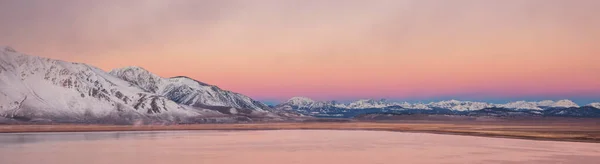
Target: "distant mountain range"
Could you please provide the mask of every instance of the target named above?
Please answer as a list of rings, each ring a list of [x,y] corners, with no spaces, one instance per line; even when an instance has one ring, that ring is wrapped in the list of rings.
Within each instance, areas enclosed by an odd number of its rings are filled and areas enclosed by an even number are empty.
[[[556,101],[548,100],[537,102],[517,101],[504,104],[495,104],[483,102],[463,101],[454,100],[426,103],[390,102],[386,100],[382,100],[364,99],[349,103],[339,103],[336,101],[315,101],[309,98],[303,97],[294,97],[287,101],[274,107],[283,110],[295,111],[306,115],[320,117],[328,117],[351,118],[358,115],[379,113],[384,114],[433,114],[456,115],[485,116],[553,116],[576,117],[600,117],[600,103],[592,103],[582,107],[570,100],[560,100]]]
[[[210,122],[228,122],[274,120],[285,120],[298,115],[285,111],[279,111],[243,95],[229,91],[185,77],[162,78],[140,67],[127,67],[107,72],[90,65],[63,61],[22,54],[9,47],[0,47],[0,118],[24,121],[47,122],[106,123],[187,123]]]

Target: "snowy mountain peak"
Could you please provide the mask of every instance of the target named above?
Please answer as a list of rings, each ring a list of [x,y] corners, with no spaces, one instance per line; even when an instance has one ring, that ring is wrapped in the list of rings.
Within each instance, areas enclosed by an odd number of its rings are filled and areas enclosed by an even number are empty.
[[[134,66],[112,70],[110,74],[128,82],[151,93],[154,93],[165,97],[180,104],[196,107],[232,107],[242,109],[247,109],[259,111],[264,111],[270,108],[266,105],[241,94],[221,89],[219,87],[207,84],[185,76],[180,76],[169,78],[163,78],[150,72],[143,68]]]
[[[504,104],[496,104],[484,102],[469,101],[451,100],[427,103],[389,102],[384,99],[379,100],[371,99],[363,99],[344,104],[339,104],[334,101],[316,101],[303,97],[296,97],[289,100],[285,103],[279,104],[274,108],[286,110],[294,110],[303,114],[307,115],[329,117],[351,117],[356,114],[360,115],[366,113],[375,113],[379,112],[384,113],[407,114],[448,114],[453,115],[458,114],[462,115],[464,114],[476,116],[495,116],[518,115],[522,116],[531,115],[566,116],[591,117],[600,117],[600,102],[587,105],[586,108],[579,108],[572,100],[560,100],[556,101],[550,100],[546,100],[537,102],[533,101],[521,101],[511,102]],[[597,108],[599,111],[588,110],[590,107]]]
[[[449,100],[447,101],[434,102],[429,104],[427,104],[431,107],[441,108],[454,110],[459,111],[466,111],[479,110],[487,108],[494,107],[494,105],[492,104],[481,102],[462,101],[456,100]]]
[[[585,106],[588,106],[593,107],[597,109],[600,109],[600,102],[595,102],[597,103],[592,103]]]
[[[316,101],[306,97],[294,97],[281,104],[279,104],[277,108],[285,108],[286,110],[295,109],[310,109],[308,110],[314,109],[318,110],[328,108],[346,108],[346,106],[347,105],[338,103],[335,101]]]
[[[13,52],[13,53],[17,51],[15,50],[11,47],[7,46],[0,46],[0,50],[2,51],[9,52]]]
[[[563,108],[578,107],[580,106],[570,100],[565,99],[563,100],[556,101],[550,100],[545,100],[537,102],[517,101],[504,104],[498,104],[495,106],[499,107],[512,109],[529,110],[542,110],[545,108]]]
[[[426,110],[430,110],[433,109],[425,104],[421,103],[416,103],[414,104],[406,103],[407,102],[403,103],[402,107],[408,109],[419,109]]]
[[[433,105],[459,105],[468,103],[468,101],[465,101],[465,102],[453,99],[452,100],[448,100],[442,101],[431,103]]]
[[[109,73],[117,75],[120,75],[124,73],[134,74],[138,75],[139,74],[145,74],[154,76],[158,76],[156,75],[155,75],[146,69],[142,67],[138,66],[126,66],[128,67],[119,68],[111,70]]]
[[[89,121],[89,119],[106,119],[130,122],[140,119],[145,120],[178,121],[208,114],[212,116],[220,116],[242,114],[246,117],[274,118],[279,119],[283,116],[293,116],[293,113],[279,112],[262,103],[241,94],[221,89],[215,86],[209,85],[187,77],[163,78],[141,67],[132,66],[112,70],[108,73],[98,68],[89,65],[56,60],[13,52],[11,48],[0,47],[0,86],[11,86],[9,87],[0,87],[0,117],[23,117],[55,120],[82,121]],[[235,107],[235,112],[228,111]]]
[[[362,99],[346,104],[339,104],[334,101],[315,101],[302,97],[296,97],[287,101],[286,104],[298,107],[308,108],[333,107],[347,109],[358,109],[385,108],[397,106],[407,109],[418,109],[429,110],[438,108],[439,109],[447,109],[457,111],[472,111],[490,108],[503,108],[521,110],[543,110],[551,108],[564,108],[579,107],[577,104],[570,100],[560,100],[556,101],[550,100],[546,100],[537,102],[521,101],[511,102],[504,104],[496,104],[484,102],[469,101],[451,100],[442,101],[425,104],[421,103],[395,102],[389,102],[385,99],[378,100],[372,99]]]
[[[140,70],[147,71],[146,69],[140,66],[125,66],[127,67],[117,68],[112,70],[112,71],[117,70]]]
[[[290,104],[291,105],[303,106],[305,105],[314,103],[315,101],[309,98],[305,97],[292,97],[294,98],[290,98],[286,103]]]
[[[566,108],[575,107],[579,107],[579,105],[570,100],[564,99],[565,100],[560,100],[555,103],[554,103],[552,107],[561,107]]]
[[[100,119],[129,122],[139,119],[144,120],[166,120],[173,121],[180,118],[200,116],[202,112],[196,111],[154,94],[146,92],[139,88],[109,74],[98,68],[84,64],[68,62],[13,52],[8,52],[4,49],[0,55],[0,86],[11,86],[9,87],[0,87],[0,115],[10,118],[21,117],[36,119],[71,121],[90,121]]]
[[[385,99],[378,100],[370,99],[362,99],[351,103],[346,107],[354,109],[377,108],[381,108],[390,106],[393,104],[387,103]]]
[[[515,101],[517,102],[512,102],[504,104],[499,104],[495,106],[505,108],[511,109],[526,110],[543,110],[542,108],[538,107],[538,103],[533,102],[519,101]],[[544,104],[550,103],[548,102],[544,102]],[[555,103],[552,100],[551,104]]]
[[[353,104],[355,105],[370,104],[375,104],[379,102],[377,102],[373,99],[360,99],[356,101],[355,101],[349,104],[352,106]]]
[[[536,106],[548,107],[552,107],[556,102],[552,100],[544,100],[536,103],[538,104]]]

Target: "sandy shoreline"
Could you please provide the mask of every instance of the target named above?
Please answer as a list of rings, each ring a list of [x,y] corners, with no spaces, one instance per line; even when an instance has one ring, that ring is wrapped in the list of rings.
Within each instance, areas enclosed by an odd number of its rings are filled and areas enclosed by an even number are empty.
[[[142,125],[138,126],[124,125],[19,125],[0,125],[0,133],[18,133],[41,132],[88,132],[123,131],[166,131],[189,130],[369,130],[386,131],[411,132],[464,135],[490,137],[514,138],[538,140],[585,142],[600,143],[600,126],[585,126],[545,125],[492,125],[470,124],[432,123],[385,123],[363,122],[350,122],[346,123],[263,123],[241,124],[202,124],[180,125]]]

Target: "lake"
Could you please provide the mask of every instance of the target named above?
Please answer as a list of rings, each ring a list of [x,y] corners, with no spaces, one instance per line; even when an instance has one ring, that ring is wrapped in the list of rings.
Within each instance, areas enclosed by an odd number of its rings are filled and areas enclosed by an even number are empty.
[[[336,164],[340,163],[349,164],[449,163],[598,163],[600,159],[600,144],[589,143],[544,141],[433,134],[372,131],[301,130],[281,130],[279,131],[187,131],[133,132],[96,132],[64,133],[34,133],[0,134],[0,164],[61,164],[130,163],[159,164],[165,163],[184,164],[190,163],[241,164]]]

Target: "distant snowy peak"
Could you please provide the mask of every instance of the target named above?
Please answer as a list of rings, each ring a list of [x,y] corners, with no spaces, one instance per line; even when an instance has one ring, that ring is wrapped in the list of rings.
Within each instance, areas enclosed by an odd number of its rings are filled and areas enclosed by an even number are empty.
[[[560,100],[556,102],[549,107],[557,107],[566,108],[575,107],[579,107],[579,105],[570,100],[566,100],[567,99],[563,100]]]
[[[397,103],[396,105],[403,107],[401,108],[410,109],[414,109],[427,110],[431,110],[432,108],[426,104],[420,103],[415,103],[413,104],[406,102],[402,103]]]
[[[512,102],[505,104],[499,104],[495,106],[500,107],[511,109],[535,110],[542,110],[545,108],[564,108],[579,107],[579,105],[570,100],[564,100],[554,101],[550,100],[546,100],[538,102],[534,102],[520,101]]]
[[[427,104],[419,103],[412,104],[407,102],[397,103],[399,102],[389,102],[388,100],[384,99],[379,100],[369,99],[361,99],[348,104],[346,104],[336,105],[339,107],[345,107],[351,109],[359,109],[380,108],[385,108],[395,106],[399,106],[405,109],[418,109],[428,110],[432,109]]]
[[[595,102],[597,103],[592,103],[585,106],[589,106],[597,109],[600,109],[600,102]]]
[[[187,77],[163,78],[141,67],[128,67],[117,69],[107,72],[95,67],[80,63],[74,63],[18,53],[11,48],[1,46],[0,51],[0,117],[13,118],[29,118],[68,121],[90,121],[90,120],[131,122],[136,120],[153,121],[206,121],[204,120],[194,120],[198,117],[221,117],[217,121],[235,118],[228,116],[239,114],[248,117],[260,116],[261,119],[268,118],[280,119],[284,116],[295,116],[294,113],[277,111],[264,104],[241,94],[221,89],[215,86],[206,84]]]
[[[510,109],[525,110],[544,110],[537,105],[539,104],[535,102],[517,101],[516,102],[512,102],[505,104],[501,104],[495,105],[498,107]]]
[[[346,108],[345,104],[340,104],[334,101],[316,101],[309,98],[303,97],[293,97],[284,103],[279,105],[277,105],[281,107],[284,106],[288,108],[301,109],[313,109],[332,108]]]
[[[351,103],[347,105],[348,108],[355,109],[359,109],[376,108],[383,108],[388,107],[393,105],[392,103],[388,103],[385,99],[378,100],[368,99],[362,99]]]
[[[13,47],[5,46],[0,46],[0,51],[9,52],[13,52],[13,53],[17,51],[12,48]]]
[[[286,100],[286,104],[302,107],[309,106],[316,102],[315,101],[309,98],[305,97],[292,97],[294,98],[290,98],[287,102]]]
[[[429,110],[438,108],[439,109],[447,109],[457,111],[472,111],[490,108],[503,108],[521,110],[542,110],[550,108],[564,108],[579,107],[577,104],[570,100],[560,100],[556,101],[548,100],[537,102],[517,101],[504,104],[495,104],[483,102],[466,101],[452,100],[433,102],[426,104],[421,103],[395,102],[390,102],[384,99],[379,100],[369,99],[362,99],[346,104],[336,103],[336,101],[315,101],[309,98],[303,97],[295,97],[282,104],[285,104],[292,107],[305,109],[318,110],[318,108],[328,107],[332,107],[346,109],[367,109],[380,108],[380,109],[397,106],[407,109],[416,109]]]
[[[468,111],[479,110],[487,108],[494,107],[494,105],[489,103],[478,102],[464,101],[452,100],[448,100],[450,101],[444,101],[436,102],[428,104],[428,106],[438,108],[448,109],[452,110],[461,111]]]
[[[412,104],[407,102],[400,103],[394,102],[389,102],[384,99],[379,100],[369,99],[363,99],[359,100],[346,104],[341,104],[334,101],[315,101],[311,99],[303,97],[296,97],[289,100],[283,104],[297,108],[307,109],[311,109],[316,110],[317,108],[330,107],[340,108],[347,109],[367,109],[382,108],[386,108],[394,106],[398,106],[407,109],[413,109],[430,110],[434,108],[440,108],[461,111],[478,110],[495,106],[493,104],[477,102],[463,101],[454,100],[437,102],[433,103],[426,104],[420,103],[416,103]]]
[[[542,100],[544,101],[534,102],[529,102],[532,103],[536,106],[550,107],[554,106],[556,102],[551,100]]]

